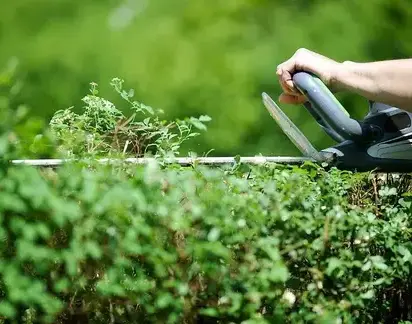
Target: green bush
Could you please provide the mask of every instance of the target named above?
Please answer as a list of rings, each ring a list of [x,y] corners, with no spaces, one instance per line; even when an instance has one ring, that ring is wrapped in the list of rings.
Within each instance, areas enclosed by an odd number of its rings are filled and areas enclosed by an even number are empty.
[[[256,167],[245,174],[239,170],[215,170],[198,166],[193,169],[170,168],[162,169],[156,164],[141,167],[85,166],[73,164],[45,174],[32,167],[12,167],[3,172],[0,195],[1,234],[2,238],[0,274],[3,299],[0,304],[1,315],[20,319],[29,307],[37,318],[56,319],[60,322],[78,320],[95,322],[130,323],[150,322],[189,323],[204,320],[223,322],[262,323],[285,322],[302,323],[323,321],[327,323],[380,322],[410,314],[408,302],[412,256],[410,210],[410,201],[394,190],[382,187],[376,196],[381,202],[380,208],[372,207],[368,199],[376,198],[362,187],[370,183],[336,171],[326,172],[309,165],[302,167]],[[397,307],[406,312],[395,316]],[[355,202],[369,205],[359,208]]]
[[[103,165],[88,159],[69,163],[55,170],[12,165],[6,161],[30,151],[28,155],[68,153],[65,138],[55,138],[56,132],[64,129],[80,140],[78,156],[89,157],[84,141],[86,126],[92,125],[86,104],[85,113],[71,118],[89,122],[80,124],[53,121],[51,130],[42,127],[20,114],[2,112],[0,139],[3,161],[0,167],[0,236],[3,243],[0,248],[0,313],[4,320],[19,322],[90,323],[356,323],[392,323],[411,318],[410,296],[412,260],[410,178],[403,174],[400,178],[326,170],[310,163],[299,166],[272,165],[252,166],[238,164],[216,168],[195,165],[189,168],[162,164],[162,152],[157,162],[139,166],[122,163]],[[104,114],[105,100],[93,93],[91,98],[99,103],[94,109]],[[115,152],[116,146],[100,145],[100,154]],[[34,144],[29,144],[30,132],[36,133]],[[104,135],[107,129],[96,134]]]

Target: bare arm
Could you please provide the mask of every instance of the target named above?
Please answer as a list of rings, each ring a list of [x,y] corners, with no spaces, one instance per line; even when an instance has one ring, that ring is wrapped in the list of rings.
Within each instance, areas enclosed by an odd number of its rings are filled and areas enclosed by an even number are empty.
[[[344,62],[338,69],[334,80],[337,84],[337,88],[357,93],[371,100],[388,104],[407,110],[412,111],[412,59],[403,59],[399,60],[393,60],[363,63]]]
[[[299,49],[291,58],[278,66],[277,73],[283,92],[279,98],[281,102],[295,104],[307,101],[297,90],[294,86],[292,80],[292,76],[296,70],[301,70],[314,73],[320,77],[326,85],[336,91],[349,91],[361,95],[367,99],[395,106],[412,112],[412,59],[393,60],[364,63],[357,63],[348,61],[341,63],[321,55],[305,49]]]

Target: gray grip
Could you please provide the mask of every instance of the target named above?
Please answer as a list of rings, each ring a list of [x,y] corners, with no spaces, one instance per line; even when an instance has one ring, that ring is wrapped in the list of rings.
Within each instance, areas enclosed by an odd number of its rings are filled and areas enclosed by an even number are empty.
[[[312,116],[325,132],[333,139],[339,143],[340,143],[346,140],[344,138],[335,131],[328,126],[323,120],[316,112],[313,108],[311,103],[309,102],[305,102],[304,105]]]
[[[312,74],[305,72],[299,72],[293,75],[293,81],[296,86],[307,98],[312,105],[314,111],[323,121],[327,126],[343,138],[348,140],[362,137],[363,133],[363,129],[361,123],[349,117],[349,115],[343,107],[331,92],[324,84],[321,80]]]

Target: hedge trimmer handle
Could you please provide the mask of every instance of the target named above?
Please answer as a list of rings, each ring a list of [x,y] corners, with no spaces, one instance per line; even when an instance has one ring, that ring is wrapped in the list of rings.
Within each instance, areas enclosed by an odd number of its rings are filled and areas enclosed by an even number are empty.
[[[346,140],[357,140],[355,138],[368,137],[369,127],[365,128],[363,124],[358,121],[351,118],[349,114],[328,88],[326,86],[318,77],[310,73],[304,72],[298,72],[293,75],[293,81],[297,88],[305,95],[309,102],[304,105],[312,115],[326,132],[332,137],[339,142]]]

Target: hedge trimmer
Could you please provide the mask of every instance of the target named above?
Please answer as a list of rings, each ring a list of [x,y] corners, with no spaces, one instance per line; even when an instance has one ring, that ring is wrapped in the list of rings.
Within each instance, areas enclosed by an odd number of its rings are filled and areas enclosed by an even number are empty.
[[[236,158],[232,157],[207,157],[193,158],[189,157],[166,159],[162,162],[189,165],[194,163],[214,165],[238,163],[257,164],[271,163],[294,164],[309,161],[317,162],[321,164],[326,163],[330,166],[335,166],[340,169],[357,171],[406,172],[412,172],[412,114],[400,109],[383,104],[369,101],[369,112],[363,120],[352,119],[349,114],[322,81],[314,75],[304,72],[298,72],[293,76],[293,80],[298,89],[309,99],[304,105],[320,126],[337,144],[331,147],[318,151],[270,97],[264,92],[262,96],[264,104],[273,118],[288,137],[302,153],[303,157],[285,157],[279,156],[267,157],[261,156]],[[46,159],[44,160],[13,160],[14,164],[55,167],[64,163],[68,160]],[[129,158],[121,161],[137,164],[146,164],[152,158]],[[117,160],[107,159],[100,159],[101,163],[109,163]]]
[[[369,113],[361,120],[352,119],[348,113],[332,93],[319,78],[309,73],[299,72],[293,76],[293,81],[296,86],[306,97],[307,101],[304,105],[320,126],[337,144],[331,147],[317,151],[310,142],[267,94],[263,92],[263,101],[270,114],[289,138],[302,153],[306,157],[320,163],[325,162],[340,169],[359,171],[407,172],[412,172],[412,128],[411,124],[412,114],[398,108],[375,102],[369,101]]]

